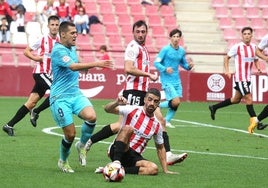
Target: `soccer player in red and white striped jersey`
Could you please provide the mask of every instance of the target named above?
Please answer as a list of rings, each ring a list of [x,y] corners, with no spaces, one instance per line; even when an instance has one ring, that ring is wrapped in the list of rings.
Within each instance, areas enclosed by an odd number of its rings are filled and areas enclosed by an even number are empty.
[[[132,30],[133,36],[133,40],[129,42],[125,51],[124,60],[125,60],[124,69],[127,76],[125,86],[123,92],[123,97],[127,99],[129,105],[133,105],[144,106],[144,98],[149,86],[149,81],[155,81],[158,79],[158,75],[150,73],[150,59],[148,51],[145,45],[147,35],[148,31],[148,27],[144,20],[137,20],[133,25]],[[182,162],[187,156],[187,153],[180,154],[173,154],[170,149],[169,138],[166,130],[165,129],[165,120],[161,113],[160,108],[157,108],[155,112],[158,119],[163,127],[164,131],[163,135],[165,148],[167,153],[167,164],[171,165]],[[120,128],[122,120],[122,116],[119,116],[119,120],[104,127],[98,132],[93,135],[89,140],[85,147],[88,151],[92,144],[109,137],[117,133]],[[80,161],[86,161],[82,160],[87,156],[82,156],[80,151],[85,146],[81,146],[78,141],[76,146],[80,157]]]
[[[118,99],[112,102],[108,103],[105,107],[105,111],[109,113],[119,114],[123,116],[121,128],[114,142],[109,149],[109,156],[113,162],[121,163],[124,168],[126,173],[132,174],[149,175],[154,175],[158,174],[158,168],[155,163],[150,161],[143,158],[142,154],[146,148],[149,141],[153,137],[155,144],[156,148],[158,157],[164,173],[176,173],[168,170],[167,166],[166,155],[166,151],[164,146],[163,133],[162,127],[156,117],[154,112],[158,108],[161,98],[160,91],[154,88],[150,88],[146,94],[144,100],[144,106],[128,105],[122,105],[127,104],[127,100],[123,97],[118,97]]]
[[[41,105],[37,108],[33,109],[36,105],[39,100],[44,96],[46,92],[50,87],[52,82],[51,75],[50,54],[52,49],[55,42],[59,41],[58,35],[59,25],[59,18],[56,16],[50,16],[48,19],[49,34],[42,37],[38,41],[33,44],[30,44],[24,51],[24,55],[35,62],[35,67],[33,71],[33,77],[35,81],[35,84],[28,99],[25,104],[20,107],[13,118],[9,122],[3,126],[3,130],[10,136],[14,136],[14,132],[13,128],[15,124],[24,118],[26,114],[30,112],[31,116],[31,122],[34,127],[36,127],[36,121],[39,116],[38,114],[42,111],[49,107],[49,97],[46,98]],[[37,54],[32,53],[37,50]]]
[[[241,31],[242,37],[242,41],[232,46],[231,48],[225,57],[224,60],[225,75],[230,79],[232,78],[232,74],[229,70],[229,62],[232,57],[234,57],[235,65],[234,82],[235,80],[235,94],[234,96],[216,104],[208,106],[211,113],[211,117],[214,121],[215,115],[217,109],[225,107],[234,104],[239,104],[242,98],[245,98],[246,108],[248,113],[250,117],[250,125],[255,123],[256,115],[255,111],[253,107],[253,103],[252,96],[250,88],[251,82],[251,70],[254,63],[256,67],[260,71],[260,66],[258,60],[256,56],[256,45],[251,43],[251,41],[253,34],[253,29],[250,27],[244,27]]]

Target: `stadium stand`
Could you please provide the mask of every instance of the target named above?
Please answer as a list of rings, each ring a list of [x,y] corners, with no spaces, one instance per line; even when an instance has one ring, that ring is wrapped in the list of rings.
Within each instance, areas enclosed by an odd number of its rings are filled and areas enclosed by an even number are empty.
[[[267,21],[268,17],[268,8],[262,8],[264,9],[260,9],[262,10],[261,13],[261,17]],[[267,4],[268,4],[268,3],[267,2]]]
[[[251,21],[251,25],[250,23],[251,27],[253,27],[255,29],[260,29],[267,28],[266,22],[263,18],[259,17],[255,18],[252,18]]]
[[[174,18],[175,16],[174,17],[175,13],[174,8],[171,6],[161,6],[159,10],[159,14],[160,16],[165,17]]]
[[[248,26],[249,26],[250,21],[245,17],[240,17],[232,19],[234,20],[234,27],[230,27],[232,28],[236,28],[234,29],[241,30],[243,27]],[[229,18],[227,18],[230,20],[233,20]],[[219,24],[221,24],[220,22]]]
[[[222,17],[224,18],[219,18],[219,26],[221,29],[232,28],[233,26],[232,20],[226,17]]]
[[[118,16],[118,25],[122,27],[123,26],[127,26],[129,29],[130,24],[131,26],[133,22],[132,23],[132,19],[131,16],[126,14],[125,15],[121,14],[123,15],[119,14],[119,15],[116,13]],[[131,29],[130,30],[131,32]]]
[[[243,18],[245,15],[244,9],[241,7],[232,7],[230,10],[230,16],[228,17],[235,18]]]
[[[117,3],[113,1],[113,4],[115,9],[115,13],[117,16],[121,16],[121,14],[123,18],[124,17],[129,14],[128,7],[126,3]]]
[[[241,4],[240,0],[226,0],[225,5],[229,8],[237,7],[241,8]]]
[[[168,43],[168,35],[170,30],[176,28],[180,28],[183,33],[182,44],[192,57],[196,65],[195,72],[222,72],[222,57],[215,55],[191,55],[195,52],[208,53],[225,53],[228,48],[235,42],[240,40],[239,31],[243,25],[250,25],[254,27],[255,35],[254,41],[258,42],[268,32],[266,23],[268,18],[268,0],[262,0],[190,0],[186,1],[180,0],[175,0],[175,6],[164,6],[160,7],[153,5],[141,5],[139,0],[128,1],[126,0],[82,0],[86,6],[87,14],[92,15],[97,15],[104,24],[92,24],[90,30],[91,35],[81,36],[77,38],[78,47],[81,51],[82,56],[89,60],[95,59],[95,51],[103,44],[107,45],[113,59],[116,59],[118,68],[123,65],[122,54],[124,49],[129,41],[133,39],[131,25],[139,19],[143,19],[149,24],[149,31],[147,39],[147,46],[153,58],[163,45]],[[41,33],[47,32],[45,23],[38,29],[34,31],[28,28],[35,27],[32,18],[37,13],[36,11],[40,12],[41,8],[46,2],[46,0],[34,1],[36,0],[23,0],[27,8],[26,32],[17,34],[14,27],[12,32],[10,49],[22,48],[20,45],[25,45],[36,37]],[[13,61],[13,63],[6,63],[13,65],[18,61],[25,62],[22,57],[3,55],[6,53],[0,52],[1,59],[0,64],[4,65],[3,61]],[[70,5],[74,4],[74,0],[67,0]],[[248,10],[255,11],[251,14]],[[32,32],[37,32],[33,36]],[[240,19],[244,19],[243,23]]]
[[[244,8],[253,7],[257,6],[261,0],[257,0],[259,1],[257,4],[257,1],[253,0],[242,0],[242,7]],[[266,3],[267,5],[267,2]]]
[[[15,45],[27,45],[28,43],[27,35],[26,32],[15,32],[17,33],[13,33],[11,39],[11,43]]]
[[[258,4],[257,2],[256,5],[259,9],[263,9],[263,10],[268,8],[268,4],[267,0],[258,0]]]
[[[247,18],[251,19],[252,18],[259,18],[260,16],[260,9],[257,7],[247,7],[245,10],[245,14]]]
[[[227,9],[224,5],[223,7],[215,7],[215,17],[218,18],[225,18],[229,17],[229,12],[228,7]]]
[[[225,0],[212,0],[211,5],[213,8],[220,7],[225,7]]]
[[[13,54],[14,56],[14,50],[11,45],[10,43],[0,43],[0,66],[3,66],[7,65],[11,66],[15,66],[14,59]]]

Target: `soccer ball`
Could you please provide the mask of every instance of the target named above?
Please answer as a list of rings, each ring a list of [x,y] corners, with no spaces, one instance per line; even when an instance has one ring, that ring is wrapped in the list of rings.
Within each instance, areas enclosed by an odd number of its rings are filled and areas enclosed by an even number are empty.
[[[125,171],[123,166],[120,163],[116,162],[111,162],[109,163],[104,167],[103,172],[104,179],[109,182],[121,182],[123,179],[125,175]]]

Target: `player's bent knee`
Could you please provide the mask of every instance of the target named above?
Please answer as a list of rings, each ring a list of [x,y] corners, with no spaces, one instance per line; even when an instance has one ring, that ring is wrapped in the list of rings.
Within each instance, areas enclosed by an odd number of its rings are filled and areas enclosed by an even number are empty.
[[[149,168],[150,168],[149,172],[151,172],[148,174],[153,175],[157,175],[158,173],[158,167],[155,163],[151,163]]]
[[[113,133],[117,133],[120,129],[121,125],[120,122],[115,122],[117,123],[110,124],[110,127]]]
[[[122,127],[121,131],[124,132],[126,133],[124,134],[131,134],[135,131],[134,130],[131,126],[126,125]]]
[[[175,105],[173,103],[172,105],[172,100],[170,100],[168,104],[169,108],[173,110],[173,111],[177,111],[179,104],[179,103]]]

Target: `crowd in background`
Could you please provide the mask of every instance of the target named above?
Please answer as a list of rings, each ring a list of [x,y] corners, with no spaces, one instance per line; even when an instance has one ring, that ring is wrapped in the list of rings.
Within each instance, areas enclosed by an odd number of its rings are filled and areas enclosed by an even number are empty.
[[[66,0],[60,0],[56,1],[52,0],[48,0],[40,12],[38,10],[34,16],[33,14],[32,21],[37,21],[42,25],[47,25],[47,18],[52,15],[56,15],[60,18],[60,22],[65,21],[72,21],[76,26],[78,33],[85,35],[90,32],[90,25],[98,23],[102,24],[98,17],[95,15],[89,15],[86,13],[86,9],[82,0],[75,0],[74,3],[70,5]],[[23,4],[23,0],[0,0],[0,41],[3,43],[10,43],[10,35],[12,28],[16,32],[25,32],[25,25],[27,24],[25,18],[25,14],[27,10]],[[36,1],[36,5],[37,3],[40,1]]]

